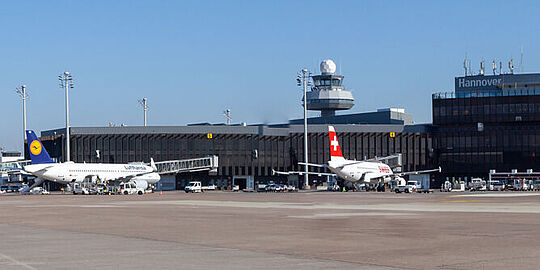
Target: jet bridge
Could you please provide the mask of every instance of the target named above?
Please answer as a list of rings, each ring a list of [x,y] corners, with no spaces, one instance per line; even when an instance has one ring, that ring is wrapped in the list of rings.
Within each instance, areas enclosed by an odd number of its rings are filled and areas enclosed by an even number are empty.
[[[172,174],[186,172],[195,172],[200,171],[209,170],[211,175],[217,173],[218,163],[218,156],[214,155],[208,157],[189,159],[177,160],[163,161],[159,162],[155,162],[156,168],[156,172],[160,174]]]
[[[394,172],[401,172],[403,164],[402,163],[402,155],[401,153],[397,153],[389,156],[381,157],[375,157],[371,159],[367,159],[366,161],[372,161],[381,162],[386,164],[389,165]]]

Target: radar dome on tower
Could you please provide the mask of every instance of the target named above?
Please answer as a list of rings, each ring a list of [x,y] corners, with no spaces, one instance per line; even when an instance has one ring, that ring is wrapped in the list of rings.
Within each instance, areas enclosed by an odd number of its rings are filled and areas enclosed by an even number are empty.
[[[321,61],[320,68],[321,74],[327,75],[332,74],[334,74],[336,71],[336,65],[332,60],[328,59]]]

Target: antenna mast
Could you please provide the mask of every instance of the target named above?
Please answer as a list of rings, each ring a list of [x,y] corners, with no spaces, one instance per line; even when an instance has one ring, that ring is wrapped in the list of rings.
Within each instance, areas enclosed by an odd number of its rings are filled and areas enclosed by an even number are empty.
[[[230,109],[226,109],[223,113],[227,120],[227,125],[231,125],[232,118],[231,115],[231,111]]]
[[[147,126],[147,111],[149,107],[148,107],[147,103],[147,99],[145,96],[143,99],[139,100],[139,104],[143,107],[144,115],[144,126]]]

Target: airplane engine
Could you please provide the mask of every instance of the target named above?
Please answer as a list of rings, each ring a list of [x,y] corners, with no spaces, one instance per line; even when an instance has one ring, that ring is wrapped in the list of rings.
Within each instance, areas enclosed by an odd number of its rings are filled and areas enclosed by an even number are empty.
[[[152,185],[156,183],[160,180],[160,175],[156,173],[151,173],[136,177],[135,177],[131,180],[136,181],[143,181],[147,182],[147,185]]]
[[[148,188],[149,184],[146,180],[142,180],[138,179],[137,180],[133,180],[133,181],[136,185],[137,188],[145,189],[146,190]]]

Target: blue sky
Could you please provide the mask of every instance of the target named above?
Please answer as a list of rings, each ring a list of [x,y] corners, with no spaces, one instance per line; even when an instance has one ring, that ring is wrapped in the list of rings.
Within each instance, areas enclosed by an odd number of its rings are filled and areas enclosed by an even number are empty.
[[[463,74],[462,63],[466,53],[472,61],[474,70],[478,70],[480,60],[506,62],[512,57],[518,60],[523,45],[525,72],[540,72],[539,35],[539,1],[409,1],[10,1],[0,7],[1,42],[0,51],[0,92],[3,116],[0,137],[0,148],[22,150],[21,101],[13,90],[23,82],[28,86],[28,128],[38,131],[64,126],[64,93],[58,86],[57,76],[66,69],[73,74],[75,86],[71,93],[71,126],[105,126],[110,122],[129,125],[142,125],[142,111],[136,100],[148,96],[150,109],[148,116],[149,125],[181,125],[200,122],[225,122],[222,111],[229,107],[232,111],[233,122],[262,123],[276,123],[302,117],[301,94],[295,83],[296,72],[304,66],[318,73],[318,63],[325,58],[333,59],[345,77],[344,85],[352,90],[356,100],[353,112],[371,111],[383,107],[402,107],[412,114],[416,123],[431,122],[431,93],[453,90],[453,77]]]

